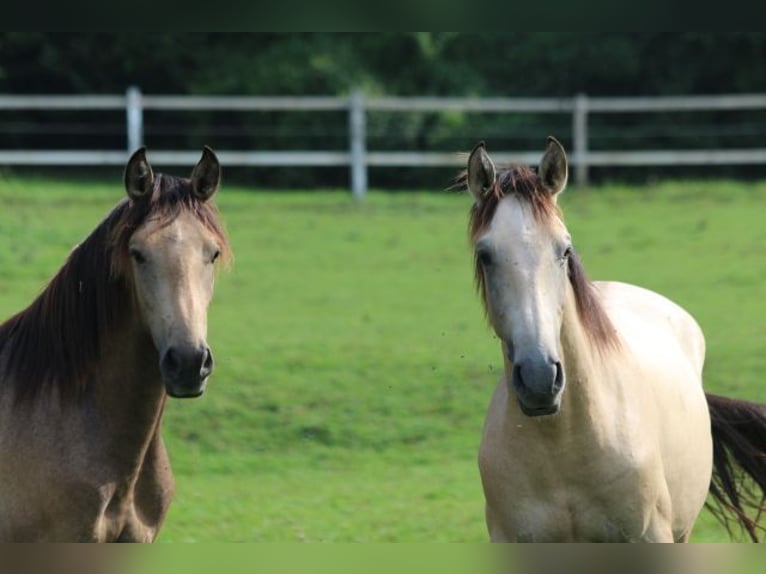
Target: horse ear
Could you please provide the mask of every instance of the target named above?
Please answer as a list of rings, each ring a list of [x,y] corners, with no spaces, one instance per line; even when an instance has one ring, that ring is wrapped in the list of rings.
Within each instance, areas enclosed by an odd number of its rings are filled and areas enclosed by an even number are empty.
[[[555,196],[565,188],[568,178],[566,153],[561,143],[557,141],[554,137],[549,136],[547,140],[547,147],[539,166],[538,173],[543,185],[544,189]]]
[[[485,148],[485,144],[482,140],[474,147],[469,156],[467,167],[467,185],[468,189],[475,199],[477,203],[481,201],[485,195],[494,185],[496,177],[495,165],[487,153]]]
[[[148,195],[151,191],[154,181],[154,175],[151,167],[146,158],[146,148],[142,147],[133,153],[127,163],[124,174],[124,183],[127,195],[132,200],[136,201]]]
[[[221,169],[219,161],[216,155],[210,147],[206,145],[203,149],[202,157],[193,170],[191,177],[192,186],[194,194],[202,201],[206,201],[214,195],[220,186],[221,176]]]

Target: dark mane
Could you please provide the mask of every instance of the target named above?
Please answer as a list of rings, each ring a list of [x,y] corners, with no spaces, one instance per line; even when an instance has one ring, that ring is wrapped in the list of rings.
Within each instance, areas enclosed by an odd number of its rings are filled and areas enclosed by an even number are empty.
[[[577,252],[573,248],[568,260],[568,272],[570,283],[573,289],[578,315],[586,333],[590,336],[591,340],[599,350],[605,351],[619,346],[619,338],[616,330],[612,324],[602,305],[596,287],[588,278]]]
[[[528,204],[535,219],[544,222],[562,214],[550,193],[546,192],[536,170],[528,167],[514,167],[499,171],[494,185],[483,197],[481,201],[475,202],[471,209],[469,217],[469,235],[472,246],[491,223],[500,200],[507,195],[514,194]],[[596,288],[588,278],[577,253],[573,249],[568,261],[568,274],[575,298],[579,318],[583,327],[596,347],[602,351],[618,345],[618,335],[602,306]],[[474,255],[475,284],[484,304],[485,312],[487,307],[484,272],[478,259]],[[467,186],[467,172],[463,171],[456,179],[455,187],[463,187]]]
[[[190,180],[157,173],[150,196],[136,202],[125,200],[119,203],[85,240],[72,251],[67,260],[40,295],[26,308],[0,325],[0,378],[12,384],[18,401],[31,400],[42,390],[55,385],[63,399],[79,396],[88,386],[105,338],[122,324],[132,310],[133,294],[129,278],[130,272],[128,243],[133,233],[149,218],[169,222],[184,210],[190,212],[219,239],[224,259],[229,255],[229,244],[213,205],[199,201],[193,193]]]

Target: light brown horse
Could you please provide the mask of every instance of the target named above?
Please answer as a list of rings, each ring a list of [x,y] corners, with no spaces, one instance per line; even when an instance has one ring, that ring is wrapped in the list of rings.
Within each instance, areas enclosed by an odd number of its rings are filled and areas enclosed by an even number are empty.
[[[207,309],[213,293],[216,260],[228,257],[229,245],[211,200],[220,185],[220,165],[213,151],[206,147],[189,180],[153,173],[143,148],[134,153],[126,166],[124,181],[128,198],[122,201],[72,253],[41,295],[31,305],[0,326],[0,541],[153,541],[158,534],[174,492],[174,481],[160,430],[166,397],[195,397],[202,394],[213,367],[213,356],[206,342]]]
[[[467,172],[461,178],[475,199],[470,218],[470,238],[475,254],[475,273],[488,318],[501,342],[505,372],[491,399],[479,455],[488,530],[492,541],[686,541],[710,491],[722,516],[731,516],[757,541],[766,484],[766,406],[707,394],[701,388],[705,343],[701,329],[687,312],[661,295],[635,286],[614,282],[592,283],[587,279],[556,202],[567,181],[567,160],[563,147],[551,137],[537,171],[524,167],[498,171],[481,143],[469,156]]]

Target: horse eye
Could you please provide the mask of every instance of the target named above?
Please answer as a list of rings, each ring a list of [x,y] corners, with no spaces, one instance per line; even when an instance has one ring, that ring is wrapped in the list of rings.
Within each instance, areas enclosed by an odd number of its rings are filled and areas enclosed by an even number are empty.
[[[211,259],[211,263],[214,263],[219,257],[221,253],[220,250],[216,250],[213,255]]]
[[[141,264],[146,262],[146,258],[145,257],[138,249],[132,248],[131,248],[129,252],[131,256],[134,260],[136,263]]]
[[[476,256],[481,265],[485,267],[492,265],[492,257],[490,252],[486,249],[481,249],[476,251]]]
[[[571,246],[567,246],[563,253],[562,258],[561,256],[562,261],[565,261],[569,259],[572,254],[572,248]]]

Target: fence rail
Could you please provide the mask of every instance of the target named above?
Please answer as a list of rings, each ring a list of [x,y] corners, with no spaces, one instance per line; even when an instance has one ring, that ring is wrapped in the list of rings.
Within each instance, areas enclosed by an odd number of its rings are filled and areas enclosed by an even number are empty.
[[[431,97],[366,97],[358,91],[347,97],[301,97],[148,95],[131,86],[124,95],[0,95],[0,112],[19,110],[125,110],[126,147],[122,150],[0,150],[0,165],[120,165],[126,161],[128,154],[144,143],[144,112],[153,110],[176,111],[272,111],[347,112],[348,150],[308,151],[245,151],[223,150],[219,152],[222,163],[235,166],[349,166],[351,190],[356,197],[362,197],[368,187],[368,167],[459,167],[465,163],[465,154],[425,151],[372,151],[367,149],[367,115],[371,112],[429,112],[570,114],[572,123],[572,146],[570,160],[574,168],[574,181],[581,185],[587,184],[590,167],[631,166],[706,165],[766,164],[766,148],[732,149],[605,151],[589,149],[588,119],[591,114],[759,110],[766,110],[766,94],[693,96],[602,98],[579,94],[571,98],[453,98]],[[197,160],[197,153],[172,150],[152,150],[155,162],[170,165],[188,164]],[[492,151],[498,161],[535,164],[540,154],[520,151]]]

